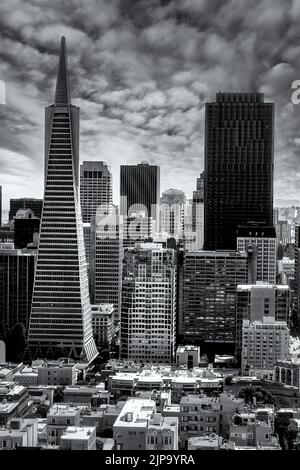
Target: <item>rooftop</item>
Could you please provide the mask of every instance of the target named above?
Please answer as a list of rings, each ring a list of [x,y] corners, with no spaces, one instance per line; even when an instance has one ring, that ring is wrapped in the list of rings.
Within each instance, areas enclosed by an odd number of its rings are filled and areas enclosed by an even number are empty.
[[[89,440],[91,435],[96,432],[96,427],[81,427],[69,426],[61,437],[62,440]]]

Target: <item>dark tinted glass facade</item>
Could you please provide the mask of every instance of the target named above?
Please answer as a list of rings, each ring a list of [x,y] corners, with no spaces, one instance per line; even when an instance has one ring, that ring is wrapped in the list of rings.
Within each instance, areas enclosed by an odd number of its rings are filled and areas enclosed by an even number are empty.
[[[33,212],[35,217],[37,218],[41,218],[42,208],[43,204],[43,200],[42,199],[20,198],[18,199],[11,199],[10,201],[9,220],[13,220],[14,216],[16,216],[17,213],[19,209],[31,209]]]
[[[159,166],[151,165],[147,163],[143,163],[136,165],[123,165],[120,169],[120,193],[121,199],[120,203],[121,215],[129,215],[129,209],[134,207],[134,212],[141,211],[145,208],[148,210],[146,216],[151,217],[156,220],[158,220],[158,216],[160,195],[160,170]]]
[[[208,250],[227,249],[236,249],[236,230],[238,225],[245,225],[254,221],[271,226],[273,222],[273,144],[274,126],[274,103],[265,103],[263,93],[217,93],[216,102],[206,103],[205,156],[204,213],[204,248]]]

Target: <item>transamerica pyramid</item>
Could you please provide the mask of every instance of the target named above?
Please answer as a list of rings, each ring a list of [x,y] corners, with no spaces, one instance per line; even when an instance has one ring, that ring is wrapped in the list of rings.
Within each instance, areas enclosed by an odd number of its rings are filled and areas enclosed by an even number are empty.
[[[28,338],[31,350],[50,358],[62,350],[68,356],[88,362],[92,361],[98,354],[93,337],[91,312],[81,212],[79,198],[79,108],[71,104],[68,74],[66,42],[62,36],[54,104],[45,109],[45,179],[44,200],[41,220],[39,241]]]

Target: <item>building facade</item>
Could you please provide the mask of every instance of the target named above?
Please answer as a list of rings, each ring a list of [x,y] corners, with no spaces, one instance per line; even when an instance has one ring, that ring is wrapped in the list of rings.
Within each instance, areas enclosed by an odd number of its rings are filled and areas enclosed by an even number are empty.
[[[274,369],[276,361],[288,359],[289,353],[289,330],[285,322],[276,321],[274,317],[264,317],[262,321],[255,321],[251,323],[247,320],[243,320],[242,339],[242,372],[244,373],[251,368],[260,370],[265,369]]]
[[[81,358],[89,362],[97,356],[97,350],[93,339],[92,322],[86,260],[85,254],[81,213],[79,201],[79,109],[71,104],[68,79],[67,58],[65,39],[62,37],[54,105],[46,107],[45,126],[45,189],[33,294],[29,333],[29,346],[36,351],[43,350],[46,354],[49,349],[63,348],[75,358]]]
[[[147,362],[157,362],[168,363],[174,361],[175,351],[176,317],[176,269],[174,255],[174,250],[163,248],[160,244],[150,243],[137,244],[135,248],[130,248],[125,251],[123,263],[121,321],[121,358]]]
[[[184,223],[184,207],[186,199],[184,191],[174,189],[170,189],[163,192],[160,201],[160,218],[159,216],[160,231],[166,233],[170,236],[178,240],[182,239],[183,235]]]
[[[246,251],[248,246],[255,245],[257,246],[257,269],[256,273],[257,277],[257,281],[273,284],[276,284],[277,266],[277,242],[275,228],[271,227],[250,225],[250,226],[238,227],[237,234],[237,251]]]
[[[211,350],[215,353],[234,352],[236,323],[236,288],[240,280],[248,281],[248,259],[246,253],[231,251],[195,251],[185,253],[184,268],[183,295],[183,315],[182,328],[185,344],[196,344],[204,346],[204,353],[209,354]]]
[[[18,323],[22,323],[27,331],[29,326],[29,322],[33,289],[36,252],[24,252],[14,249],[0,249],[0,321],[6,324],[9,329]]]
[[[14,219],[19,209],[28,209],[32,210],[33,213],[36,218],[40,219],[41,217],[43,204],[43,200],[41,199],[27,198],[19,198],[17,199],[10,199],[9,221]]]
[[[108,215],[110,212],[112,204],[112,176],[110,167],[104,161],[84,161],[80,166],[80,198],[82,217],[83,223],[90,223],[93,216],[95,216],[98,209],[104,215]]]
[[[275,285],[260,283],[253,285],[238,285],[237,288],[236,313],[236,355],[239,360],[241,355],[242,335],[242,330],[243,320],[249,320],[251,324],[254,321],[261,321],[266,317],[274,317],[276,321],[286,322],[289,326],[290,320],[290,288],[286,285]]]
[[[204,169],[205,173],[204,196],[204,250],[227,250],[236,248],[236,232],[238,225],[245,225],[251,221],[260,222],[270,226],[273,220],[273,172],[274,104],[264,102],[264,95],[260,93],[217,93],[215,102],[206,103],[205,126],[205,162]]]
[[[133,212],[145,211],[145,217],[151,217],[157,224],[159,217],[160,180],[160,166],[152,165],[146,162],[135,165],[121,165],[120,172],[120,215],[125,216],[129,215]]]

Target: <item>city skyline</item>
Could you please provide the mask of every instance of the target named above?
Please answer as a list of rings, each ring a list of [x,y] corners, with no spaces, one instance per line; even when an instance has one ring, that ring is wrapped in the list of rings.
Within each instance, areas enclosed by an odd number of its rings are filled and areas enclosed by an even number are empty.
[[[123,2],[88,2],[84,12],[75,0],[63,6],[54,1],[51,5],[42,2],[14,0],[14,5],[19,12],[12,23],[10,2],[2,2],[0,8],[2,28],[0,79],[5,81],[7,104],[0,106],[1,137],[0,164],[2,176],[4,216],[8,209],[8,200],[13,197],[41,197],[43,168],[43,108],[50,99],[55,77],[55,61],[58,45],[58,36],[65,35],[69,45],[74,104],[81,107],[81,160],[101,160],[112,166],[114,203],[118,203],[119,187],[119,165],[124,164],[136,164],[145,160],[161,166],[161,192],[171,187],[182,190],[191,198],[191,189],[203,168],[204,102],[213,101],[218,91],[231,92],[264,91],[266,101],[275,102],[275,205],[289,205],[298,201],[298,174],[295,170],[298,154],[299,110],[291,101],[291,83],[298,78],[297,72],[300,68],[300,57],[293,45],[298,37],[295,28],[300,12],[295,1],[289,10],[278,2],[276,14],[270,8],[270,2],[263,0],[259,9],[250,12],[241,1],[233,10],[233,2],[226,1],[221,8],[218,2],[173,1]],[[278,41],[276,35],[283,27],[290,32]],[[271,34],[267,26],[271,24],[277,26]],[[216,29],[221,16],[222,28]],[[232,27],[235,34],[229,34]]]

